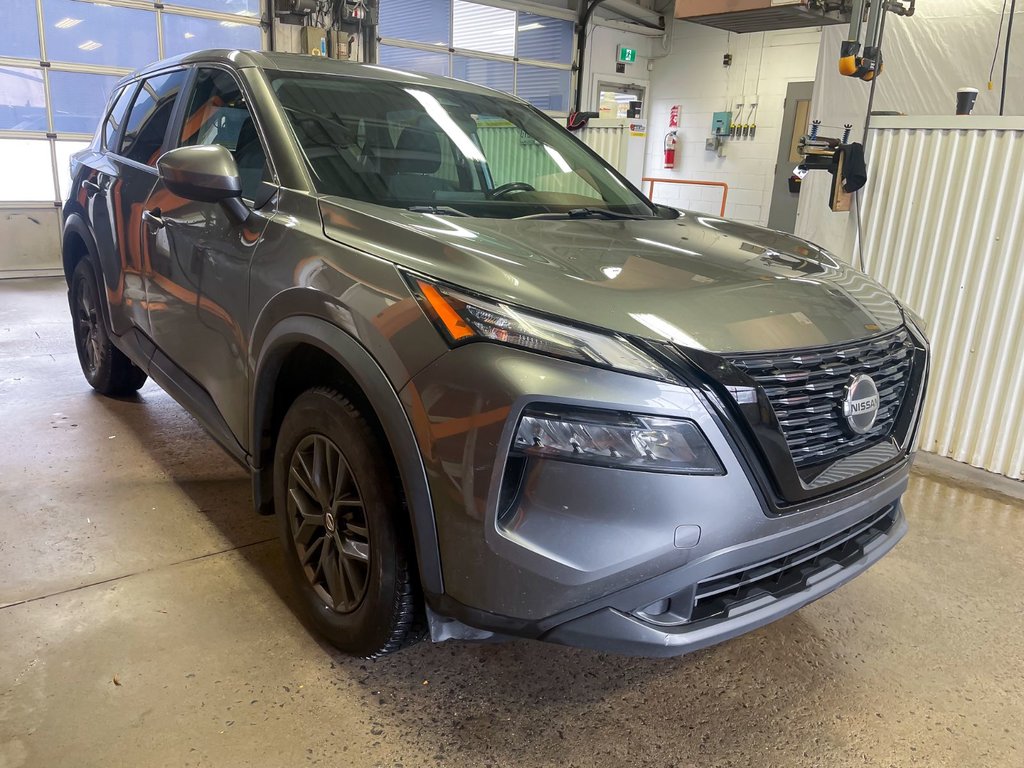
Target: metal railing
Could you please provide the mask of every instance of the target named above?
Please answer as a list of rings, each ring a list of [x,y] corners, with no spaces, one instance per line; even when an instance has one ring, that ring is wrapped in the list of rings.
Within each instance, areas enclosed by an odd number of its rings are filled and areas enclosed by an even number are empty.
[[[723,182],[686,179],[664,178],[658,177],[643,177],[641,181],[649,183],[648,192],[648,197],[653,199],[654,184],[659,183],[682,184],[698,186],[718,187],[722,189],[722,199],[720,211],[720,216],[725,216],[729,187],[727,183]]]

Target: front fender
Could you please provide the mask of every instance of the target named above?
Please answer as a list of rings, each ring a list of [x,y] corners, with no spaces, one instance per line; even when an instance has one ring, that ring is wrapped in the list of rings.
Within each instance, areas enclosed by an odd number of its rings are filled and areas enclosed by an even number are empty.
[[[251,400],[250,432],[254,444],[252,448],[253,489],[255,503],[259,509],[272,497],[271,482],[272,468],[263,465],[258,442],[272,416],[274,387],[283,363],[290,351],[300,344],[313,346],[330,356],[352,376],[373,408],[394,453],[408,506],[423,589],[429,594],[440,595],[443,591],[438,543],[431,498],[424,467],[412,427],[395,389],[380,366],[361,344],[342,328],[318,317],[305,315],[286,318],[273,326],[262,338],[258,353],[254,357],[254,388]]]

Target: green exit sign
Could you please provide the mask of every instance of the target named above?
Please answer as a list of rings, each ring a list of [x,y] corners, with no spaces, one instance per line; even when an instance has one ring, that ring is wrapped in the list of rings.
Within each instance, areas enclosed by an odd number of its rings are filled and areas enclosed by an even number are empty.
[[[618,56],[617,61],[621,63],[635,63],[637,59],[637,49],[627,47],[620,45],[618,48]]]

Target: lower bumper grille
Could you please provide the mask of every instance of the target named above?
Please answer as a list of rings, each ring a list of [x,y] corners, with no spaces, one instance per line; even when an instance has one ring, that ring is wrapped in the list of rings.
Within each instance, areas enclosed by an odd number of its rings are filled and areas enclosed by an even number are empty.
[[[778,557],[737,570],[717,575],[697,584],[690,621],[694,622],[727,614],[743,603],[765,597],[778,598],[793,592],[801,591],[816,581],[860,559],[870,542],[891,529],[897,517],[898,505],[892,504],[854,525],[828,538]]]

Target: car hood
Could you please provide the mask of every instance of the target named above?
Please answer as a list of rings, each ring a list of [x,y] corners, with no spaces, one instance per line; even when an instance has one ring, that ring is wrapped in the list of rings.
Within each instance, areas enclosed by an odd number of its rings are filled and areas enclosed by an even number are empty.
[[[899,327],[903,315],[890,293],[868,277],[840,263],[820,248],[787,234],[689,212],[673,220],[607,220],[477,219],[417,213],[327,197],[320,203],[326,236],[418,272],[497,299],[625,334],[720,353],[754,352],[829,345],[871,336]]]

